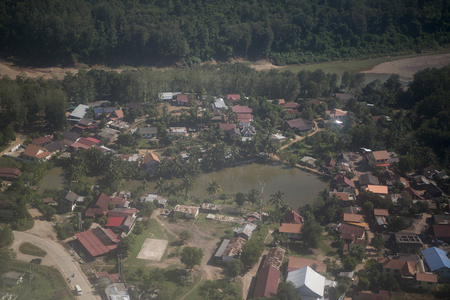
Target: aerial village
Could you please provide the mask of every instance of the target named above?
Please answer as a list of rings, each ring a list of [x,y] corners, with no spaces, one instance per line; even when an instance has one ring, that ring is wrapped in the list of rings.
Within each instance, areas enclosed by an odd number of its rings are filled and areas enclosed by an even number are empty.
[[[301,117],[304,107],[320,107],[322,101],[310,99],[307,103],[287,102],[283,99],[267,100],[286,116],[278,131],[258,137],[259,128],[253,127],[254,112],[243,95],[233,94],[205,101],[192,94],[177,92],[159,93],[159,108],[163,115],[179,117],[179,127],[165,127],[155,122],[156,116],[147,109],[145,103],[131,103],[126,107],[112,107],[108,101],[77,105],[67,110],[67,119],[71,125],[66,131],[30,138],[5,152],[5,157],[42,166],[53,161],[75,159],[70,166],[71,179],[63,193],[44,194],[32,207],[45,215],[52,208],[48,221],[42,218],[34,220],[51,224],[88,281],[93,296],[105,299],[173,299],[183,295],[188,299],[390,299],[393,292],[401,290],[424,297],[438,291],[438,285],[450,282],[450,260],[447,255],[450,249],[450,211],[447,194],[449,178],[445,172],[431,165],[405,178],[399,175],[395,167],[399,162],[398,154],[384,150],[373,151],[362,146],[354,152],[345,152],[325,160],[310,154],[302,156],[296,161],[278,153],[298,141],[311,138],[318,133],[345,127],[348,112],[337,108],[325,111],[322,118],[311,120]],[[291,207],[283,202],[282,192],[265,197],[265,206],[261,207],[262,195],[257,187],[248,193],[228,195],[212,177],[207,190],[209,197],[188,196],[193,184],[177,168],[195,170],[198,166],[209,163],[228,166],[255,161],[265,163],[282,163],[328,179],[331,187],[320,194],[323,204],[314,208]],[[113,174],[106,179],[112,185],[106,190],[99,184],[82,183],[88,186],[80,189],[81,177],[75,168],[83,155],[111,158],[114,165],[107,172],[119,168],[140,174],[142,188],[127,188],[127,183],[134,175]],[[11,186],[21,178],[23,169],[0,167],[2,187]],[[3,284],[13,287],[25,284],[26,273],[12,270],[2,275]],[[186,143],[200,136],[207,139],[212,136],[212,150]],[[90,292],[81,288],[76,278],[67,277],[69,286],[76,284],[76,296],[82,298]],[[5,220],[14,219],[14,212],[1,202],[0,217]],[[353,95],[337,93],[336,100],[345,104]],[[247,153],[239,153],[230,141],[249,149]],[[373,121],[389,122],[389,116],[372,116]],[[254,147],[255,139],[269,144],[265,149]],[[180,269],[164,270],[170,265],[186,265]],[[175,184],[169,181],[172,176],[183,179]],[[98,163],[91,160],[92,168],[99,168]],[[187,116],[200,120],[193,124]],[[154,188],[148,188],[148,182],[155,182]],[[238,283],[239,289],[231,288]]]

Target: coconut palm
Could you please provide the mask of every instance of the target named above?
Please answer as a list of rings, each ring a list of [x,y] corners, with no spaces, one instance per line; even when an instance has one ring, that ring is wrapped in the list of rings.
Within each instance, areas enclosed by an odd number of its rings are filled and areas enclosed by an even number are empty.
[[[193,189],[194,183],[192,177],[188,176],[184,176],[180,185],[180,189],[185,191],[185,195],[187,196],[188,192]]]
[[[159,178],[156,182],[155,190],[156,189],[158,193],[159,194],[163,194],[165,191],[167,187],[165,179],[161,177],[159,177]]]
[[[179,189],[178,190],[178,186],[173,182],[170,182],[167,186],[167,194],[169,197],[173,195],[176,195],[177,194]]]
[[[277,210],[284,206],[285,202],[284,201],[284,192],[283,192],[279,190],[277,192],[269,196],[272,197],[269,199],[270,203],[274,205]]]
[[[213,178],[206,189],[207,193],[214,196],[214,198],[215,198],[217,194],[222,192],[222,188],[220,184],[217,179]]]

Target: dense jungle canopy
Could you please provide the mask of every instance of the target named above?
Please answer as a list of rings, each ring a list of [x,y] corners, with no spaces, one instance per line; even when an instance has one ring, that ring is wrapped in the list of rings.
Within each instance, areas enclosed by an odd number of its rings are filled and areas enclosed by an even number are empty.
[[[321,0],[248,0],[140,0],[51,0],[47,1],[31,0],[6,0],[0,2],[0,51],[4,57],[13,56],[34,63],[60,63],[68,65],[78,62],[115,65],[168,65],[176,63],[190,64],[211,60],[226,61],[234,58],[259,59],[272,59],[275,64],[303,63],[350,58],[360,58],[385,54],[416,51],[438,47],[450,43],[449,0]]]

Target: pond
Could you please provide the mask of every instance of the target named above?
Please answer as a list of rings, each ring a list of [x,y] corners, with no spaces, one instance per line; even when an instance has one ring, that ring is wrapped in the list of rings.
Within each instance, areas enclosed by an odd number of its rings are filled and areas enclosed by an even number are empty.
[[[54,167],[45,173],[45,174],[38,184],[38,193],[42,193],[47,189],[57,189],[59,190],[63,188],[65,179],[64,176],[64,172],[62,167]]]
[[[279,190],[285,193],[285,202],[290,205],[296,211],[298,207],[306,204],[312,202],[319,192],[328,187],[328,183],[324,181],[318,176],[296,168],[291,168],[278,164],[264,164],[252,163],[228,168],[215,172],[200,175],[196,180],[193,191],[189,193],[194,196],[207,197],[206,189],[210,181],[214,178],[220,183],[224,192],[234,194],[238,192],[248,193],[252,189],[256,189],[261,190],[260,184],[264,182],[264,200],[266,204],[271,197],[269,196]]]

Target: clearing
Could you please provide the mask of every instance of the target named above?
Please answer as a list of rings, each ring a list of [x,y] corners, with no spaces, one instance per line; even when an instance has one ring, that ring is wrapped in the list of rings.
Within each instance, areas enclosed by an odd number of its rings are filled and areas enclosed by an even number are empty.
[[[137,258],[155,261],[160,261],[162,257],[163,256],[168,244],[168,240],[155,239],[147,238],[141,248],[137,256]]]

